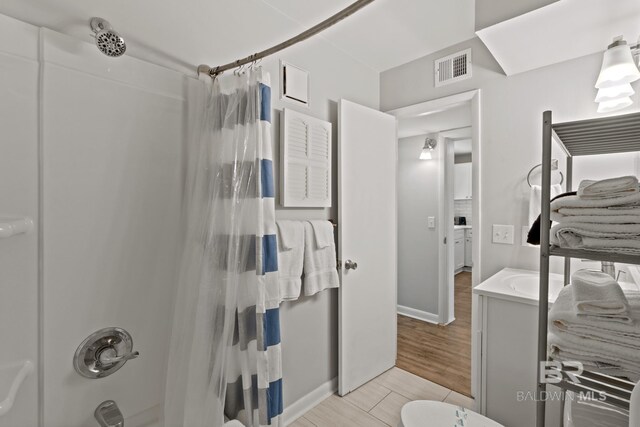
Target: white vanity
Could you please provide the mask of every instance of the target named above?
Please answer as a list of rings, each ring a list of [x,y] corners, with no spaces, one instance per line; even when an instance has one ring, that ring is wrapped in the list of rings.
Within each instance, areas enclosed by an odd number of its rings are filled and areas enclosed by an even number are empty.
[[[539,272],[506,268],[502,270],[482,283],[474,289],[474,294],[479,296],[478,311],[480,334],[481,354],[476,366],[480,367],[479,380],[479,409],[482,414],[506,426],[534,427],[536,407],[534,398],[536,390],[538,293]],[[556,402],[547,405],[547,427],[561,427],[560,403]],[[550,277],[550,302],[553,302],[562,286],[563,276],[553,273]],[[548,387],[548,391],[560,391],[553,387]]]
[[[474,356],[476,364],[479,368],[478,381],[478,409],[484,415],[506,426],[535,427],[535,401],[537,366],[537,333],[539,272],[505,268],[476,287],[473,292],[478,298],[476,319],[479,319],[476,330],[481,351]],[[558,427],[562,426],[560,401],[556,399],[560,392],[558,388],[548,385],[547,390],[550,400],[547,404],[546,427]],[[549,303],[552,305],[563,285],[563,276],[559,274],[549,274]],[[640,277],[640,270],[628,267],[631,282],[619,282],[623,289],[637,291],[636,277]]]

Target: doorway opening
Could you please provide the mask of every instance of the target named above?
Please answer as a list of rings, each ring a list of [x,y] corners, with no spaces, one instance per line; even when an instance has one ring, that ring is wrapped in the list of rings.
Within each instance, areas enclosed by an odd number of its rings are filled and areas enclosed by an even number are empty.
[[[479,283],[480,273],[479,162],[480,132],[479,91],[471,91],[391,111],[398,118],[398,186],[397,190],[398,242],[398,326],[397,366],[469,397],[476,395],[475,389],[477,368],[473,364],[476,340],[472,288]]]

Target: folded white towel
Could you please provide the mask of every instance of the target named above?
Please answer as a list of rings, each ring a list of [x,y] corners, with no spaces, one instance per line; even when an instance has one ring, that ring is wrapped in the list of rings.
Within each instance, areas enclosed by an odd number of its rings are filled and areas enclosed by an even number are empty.
[[[585,339],[585,342],[598,341],[615,346],[622,346],[640,351],[640,292],[626,292],[625,296],[629,305],[629,314],[630,322],[611,322],[596,316],[590,316],[578,315],[574,305],[574,285],[568,285],[560,291],[549,312],[549,330],[555,332],[562,332],[573,335],[579,338]]]
[[[583,340],[575,338],[567,334],[561,335],[552,331],[548,335],[548,346],[549,354],[554,360],[569,361],[580,361],[585,369],[610,375],[630,378],[634,382],[640,380],[640,360],[638,359],[639,351],[628,349],[621,351],[622,347],[617,347],[613,348],[609,345],[595,341],[588,343]],[[596,342],[598,345],[591,345]]]
[[[323,220],[313,220],[309,221],[312,226],[315,238],[316,246],[319,249],[325,248],[331,246],[329,245],[334,245],[334,240],[333,225],[329,221]]]
[[[564,208],[601,208],[624,207],[636,207],[640,205],[640,193],[634,193],[614,198],[604,199],[587,199],[576,196],[566,196],[555,200],[551,202],[551,211],[556,212]]]
[[[607,274],[597,271],[583,269],[574,273],[571,278],[573,293],[574,306],[578,315],[583,315],[596,316],[606,320],[620,319],[630,322],[628,302],[622,289],[618,283]]]
[[[578,196],[584,199],[606,199],[623,196],[629,194],[638,193],[638,179],[634,176],[623,176],[621,177],[611,178],[597,181],[591,180],[583,180],[580,184],[577,193]]]
[[[298,299],[300,295],[302,279],[304,254],[304,225],[302,221],[297,221],[279,220],[277,224],[279,242],[278,251],[278,276],[281,298],[284,301]]]
[[[570,221],[584,217],[593,217],[594,221],[581,221],[584,222],[610,222],[609,217],[615,218],[611,221],[617,221],[617,217],[631,217],[632,221],[624,221],[627,223],[636,222],[635,220],[640,217],[640,206],[612,206],[604,208],[560,208],[557,212],[553,212],[551,216],[553,221],[563,221],[567,216]]]
[[[618,250],[623,253],[640,253],[640,224],[619,224],[597,223],[561,222],[551,227],[550,238],[550,244],[566,248],[577,248],[607,251],[614,252]]]
[[[542,190],[541,186],[537,185],[531,185],[529,204],[529,224],[533,224],[536,220],[540,214],[541,208],[541,194]],[[562,193],[562,186],[559,184],[551,185],[551,199]]]
[[[335,288],[339,287],[339,277],[337,271],[336,251],[333,236],[326,246],[320,246],[328,242],[318,243],[316,229],[309,220],[304,223],[305,240],[304,259],[304,291],[305,295],[309,296],[328,288]],[[326,224],[331,228],[331,233],[333,233],[333,226],[327,221],[323,221],[326,231]]]

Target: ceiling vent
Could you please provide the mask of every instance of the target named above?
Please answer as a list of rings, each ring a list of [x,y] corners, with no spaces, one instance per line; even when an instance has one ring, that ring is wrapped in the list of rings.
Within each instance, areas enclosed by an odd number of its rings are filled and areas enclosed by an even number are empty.
[[[434,66],[435,86],[437,87],[456,82],[470,78],[472,74],[471,49],[467,49],[436,60],[435,59]]]

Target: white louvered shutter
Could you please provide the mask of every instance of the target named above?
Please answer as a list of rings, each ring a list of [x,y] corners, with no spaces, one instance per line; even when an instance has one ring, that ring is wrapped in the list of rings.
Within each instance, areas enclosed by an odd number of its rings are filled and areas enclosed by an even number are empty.
[[[285,108],[282,115],[281,158],[281,204],[285,207],[331,207],[331,123]]]

